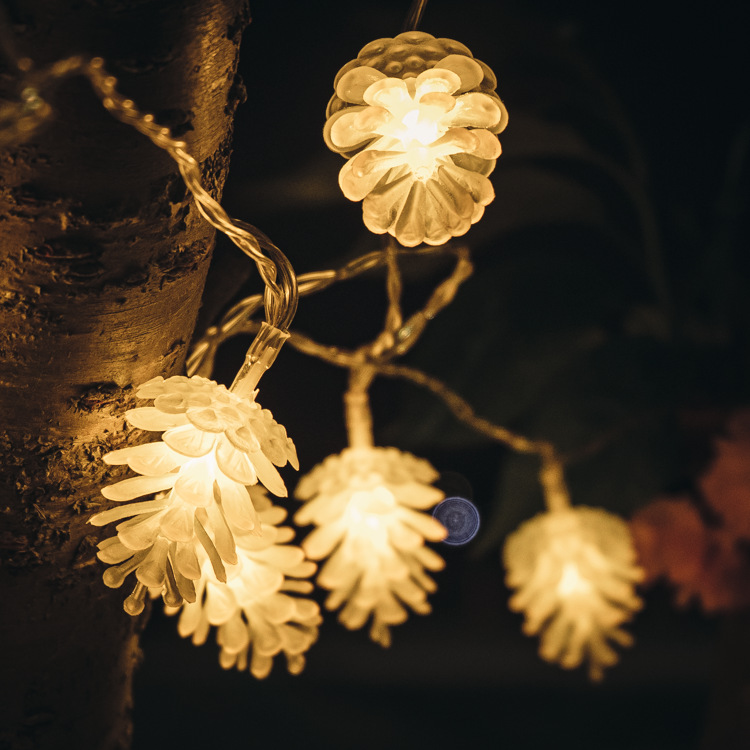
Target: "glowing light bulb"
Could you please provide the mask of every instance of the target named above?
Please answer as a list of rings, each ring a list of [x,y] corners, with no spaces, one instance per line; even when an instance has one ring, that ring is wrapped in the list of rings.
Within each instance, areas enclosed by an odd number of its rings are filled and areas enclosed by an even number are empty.
[[[396,130],[394,134],[397,136],[405,148],[414,147],[415,142],[422,146],[427,146],[435,142],[447,128],[445,127],[441,128],[438,122],[422,115],[422,112],[419,107],[409,110],[401,119],[401,123],[405,128],[401,130]]]
[[[286,496],[286,487],[275,467],[289,463],[298,468],[295,448],[283,427],[255,402],[255,392],[246,399],[205,378],[176,376],[168,379],[157,377],[138,388],[137,397],[154,400],[154,405],[128,410],[124,416],[132,426],[145,430],[164,431],[159,441],[114,451],[104,456],[106,464],[127,465],[138,475],[102,488],[104,497],[122,504],[92,516],[88,522],[99,527],[118,520],[117,535],[100,543],[98,557],[112,566],[103,575],[105,584],[116,589],[132,571],[138,581],[124,607],[131,616],[142,612],[147,589],[160,589],[166,603],[172,606],[195,599],[195,581],[199,576],[197,557],[201,549],[206,553],[218,580],[226,580],[226,565],[237,564],[235,536],[246,533],[259,535],[263,532],[248,487],[260,482],[276,495]],[[129,502],[156,493],[152,500]]]
[[[525,613],[524,632],[528,635],[540,635],[540,656],[565,668],[575,668],[588,659],[590,679],[601,680],[605,667],[615,664],[619,657],[609,642],[625,646],[632,645],[632,637],[620,627],[642,606],[633,586],[643,579],[643,572],[636,564],[636,556],[628,526],[622,519],[601,509],[576,507],[542,514],[526,522],[508,538],[504,550],[508,585],[516,590],[509,603],[510,608]]]
[[[591,593],[592,588],[591,583],[581,576],[578,566],[572,562],[568,562],[563,565],[562,573],[557,588],[557,594],[561,597],[566,598],[578,595],[587,595]]]
[[[294,494],[306,503],[294,516],[298,524],[313,523],[317,526],[302,543],[304,551],[313,560],[327,559],[317,579],[319,585],[331,591],[325,603],[329,610],[341,608],[339,619],[349,629],[359,629],[372,617],[370,637],[384,646],[390,645],[390,626],[403,622],[408,616],[405,605],[423,615],[430,611],[426,593],[436,590],[435,582],[424,571],[442,569],[444,561],[425,545],[425,540],[439,541],[445,537],[445,528],[437,521],[420,510],[432,507],[442,498],[442,492],[429,485],[439,477],[429,463],[394,448],[350,448],[337,455],[331,456],[301,479]]]
[[[484,84],[493,73],[466,53],[447,54],[413,76],[389,77],[366,58],[354,68],[349,63],[337,77],[336,92],[323,135],[330,149],[351,157],[340,173],[339,182],[344,195],[352,201],[362,201],[365,226],[377,234],[389,233],[405,246],[415,246],[423,242],[434,245],[443,244],[453,236],[460,236],[482,217],[484,207],[494,199],[494,192],[488,178],[501,151],[496,135],[507,125],[507,112],[491,86]],[[432,54],[441,41],[420,32],[410,32],[380,43],[416,44]],[[418,59],[418,52],[410,60]]]
[[[194,645],[201,645],[206,641],[211,627],[216,627],[216,639],[220,647],[219,664],[226,669],[248,670],[259,680],[270,674],[274,657],[282,653],[286,656],[288,670],[295,675],[301,672],[305,664],[305,653],[316,640],[321,619],[318,604],[303,595],[312,592],[312,583],[307,580],[316,570],[316,565],[307,560],[299,547],[287,544],[295,535],[291,528],[279,525],[286,517],[286,510],[272,504],[261,487],[255,486],[250,489],[264,532],[261,537],[248,533],[236,535],[237,563],[227,568],[226,583],[219,579],[205,551],[198,550],[200,576],[195,584],[196,598],[177,607],[167,607],[167,614],[179,613],[178,631],[182,637],[191,636]]]

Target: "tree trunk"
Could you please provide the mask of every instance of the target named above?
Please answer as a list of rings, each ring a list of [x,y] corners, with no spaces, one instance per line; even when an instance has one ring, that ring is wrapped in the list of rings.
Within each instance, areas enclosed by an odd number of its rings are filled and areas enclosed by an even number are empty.
[[[180,373],[195,322],[213,244],[213,231],[197,213],[170,158],[138,133],[108,116],[84,79],[70,80],[44,95],[56,110],[49,126],[26,143],[0,153],[0,545],[3,601],[0,611],[0,706],[0,748],[111,749],[129,746],[131,681],[138,658],[139,618],[130,618],[121,607],[126,592],[106,590],[100,578],[104,568],[94,557],[99,538],[112,535],[85,524],[90,515],[107,504],[98,489],[117,477],[99,460],[104,452],[125,445],[123,412],[133,401],[133,387],[156,375]],[[122,92],[185,140],[202,167],[206,188],[219,197],[229,160],[232,117],[243,88],[235,78],[240,35],[249,18],[245,0],[3,0],[20,55],[32,58],[38,66],[76,53],[103,57]],[[8,96],[10,76],[0,77]]]

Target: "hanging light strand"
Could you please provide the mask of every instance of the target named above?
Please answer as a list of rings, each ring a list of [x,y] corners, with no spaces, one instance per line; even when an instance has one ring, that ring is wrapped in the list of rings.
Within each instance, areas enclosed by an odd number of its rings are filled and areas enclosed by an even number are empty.
[[[374,447],[374,440],[369,393],[370,386],[376,375],[371,360],[381,361],[388,357],[388,352],[394,350],[398,332],[402,329],[403,317],[401,306],[401,298],[403,286],[396,250],[398,244],[394,239],[389,239],[385,250],[386,268],[386,289],[388,304],[383,331],[373,342],[362,347],[355,353],[354,363],[350,369],[349,387],[344,396],[345,418],[350,448]]]
[[[252,320],[254,315],[263,304],[263,294],[253,294],[239,301],[228,310],[217,324],[208,328],[203,335],[194,345],[187,359],[186,368],[188,375],[197,374],[206,377],[211,376],[218,347],[233,336],[257,331],[257,326]],[[297,276],[299,297],[325,290],[335,283],[348,280],[387,264],[389,252],[396,256],[407,255],[411,257],[432,256],[456,253],[456,247],[450,244],[436,247],[427,246],[417,249],[406,249],[396,243],[389,249],[377,250],[358,257],[336,269],[330,269],[310,272]]]
[[[105,71],[103,58],[94,58],[83,65],[81,72],[85,74],[105,108],[117,119],[135,128],[173,158],[200,212],[209,223],[224,234],[243,252],[255,262],[266,289],[266,317],[269,324],[283,330],[288,328],[296,312],[298,294],[295,274],[288,260],[276,246],[269,242],[265,242],[265,255],[257,238],[249,225],[231,218],[217,201],[211,197],[203,186],[199,167],[194,157],[186,151],[186,142],[172,138],[169,128],[159,126],[154,120],[153,115],[140,112],[133,101],[122,96],[116,89],[116,79]]]
[[[532,440],[478,415],[468,401],[442,381],[414,367],[386,362],[368,362],[373,375],[406,380],[427,390],[442,401],[455,417],[479,433],[520,453],[539,455],[542,463],[538,477],[544,494],[545,504],[549,511],[562,510],[570,507],[570,497],[564,477],[563,461],[552,443],[542,440]],[[363,366],[361,355],[338,347],[320,344],[304,334],[295,331],[290,337],[289,342],[292,347],[304,353],[340,367],[351,369]],[[257,323],[251,328],[257,331]]]
[[[403,285],[398,262],[398,256],[396,250],[398,243],[390,237],[386,250],[386,263],[388,271],[386,282],[386,288],[388,299],[388,309],[385,324],[385,332],[393,335],[401,328],[403,321],[403,316],[401,308],[401,297]]]
[[[173,138],[169,128],[158,125],[153,115],[139,110],[134,101],[122,95],[116,90],[117,79],[106,71],[103,58],[97,57],[88,60],[78,55],[57,61],[49,66],[35,70],[32,61],[26,58],[17,59],[14,64],[22,74],[20,99],[16,102],[2,102],[0,109],[0,145],[6,145],[22,139],[48,116],[51,109],[41,96],[42,92],[63,79],[77,74],[87,78],[102,104],[115,118],[137,130],[174,160],[202,216],[214,227],[223,233],[244,253],[255,262],[265,287],[264,300],[267,321],[271,326],[283,330],[288,328],[296,312],[298,300],[297,280],[292,267],[283,252],[252,226],[230,217],[223,208],[203,187],[199,164],[187,150],[185,141]],[[15,60],[16,56],[6,39],[2,39],[2,47],[6,55]]]
[[[417,30],[420,24],[426,8],[428,0],[413,0],[403,26],[402,31],[404,32]]]

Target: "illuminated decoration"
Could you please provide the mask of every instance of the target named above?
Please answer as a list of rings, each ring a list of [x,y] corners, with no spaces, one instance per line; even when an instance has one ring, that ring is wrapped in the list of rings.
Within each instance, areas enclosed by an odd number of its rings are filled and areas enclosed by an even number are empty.
[[[137,397],[154,400],[153,405],[131,409],[124,414],[130,425],[139,429],[164,432],[160,441],[114,451],[103,456],[106,464],[127,465],[139,475],[102,488],[105,498],[124,504],[94,515],[88,522],[99,527],[118,520],[117,535],[100,543],[98,557],[112,566],[104,574],[104,584],[117,589],[131,572],[135,572],[137,583],[124,605],[128,614],[137,615],[143,610],[146,589],[160,589],[167,605],[178,606],[184,600],[195,601],[194,581],[199,578],[198,551],[205,551],[219,580],[226,580],[225,565],[237,564],[235,537],[244,533],[262,534],[262,527],[247,487],[261,481],[274,495],[287,496],[286,487],[275,466],[298,465],[294,444],[283,429],[254,399],[255,391],[246,399],[203,377],[157,377],[137,388]],[[161,493],[151,500],[128,502],[155,493]]]
[[[565,668],[576,668],[587,659],[591,680],[601,680],[604,668],[616,663],[619,657],[609,642],[624,646],[632,645],[632,636],[621,628],[643,604],[634,591],[634,584],[643,580],[643,572],[636,564],[636,555],[627,523],[618,517],[598,508],[576,507],[541,514],[524,523],[507,539],[503,554],[507,572],[507,585],[516,590],[509,603],[510,608],[525,613],[524,634],[540,636],[540,656]]]
[[[494,91],[496,82],[491,70],[472,57],[470,51],[452,40],[438,39],[421,32],[406,32],[393,39],[377,40],[363,48],[358,58],[342,68],[335,81],[336,94],[329,105],[324,137],[330,149],[350,157],[339,174],[339,184],[345,196],[353,201],[363,201],[363,220],[368,229],[377,234],[389,233],[408,248],[421,244],[442,245],[452,237],[461,236],[482,217],[485,208],[495,197],[489,178],[502,149],[495,135],[507,125],[507,112]]]
[[[285,653],[290,671],[299,672],[321,621],[318,606],[304,597],[316,568],[298,547],[287,546],[294,533],[281,524],[286,512],[270,503],[259,483],[279,497],[287,492],[276,466],[297,465],[295,448],[285,431],[255,400],[257,383],[287,339],[300,296],[385,265],[388,308],[384,329],[373,342],[350,352],[294,333],[291,341],[299,350],[349,370],[350,389],[344,396],[350,447],[322,463],[300,482],[296,494],[305,504],[296,515],[297,522],[317,525],[302,546],[315,561],[327,558],[317,582],[330,591],[326,604],[348,628],[360,628],[372,617],[370,636],[383,645],[390,644],[390,627],[407,619],[407,606],[421,614],[431,611],[426,595],[437,587],[427,573],[445,564],[424,542],[447,539],[441,516],[451,532],[448,543],[464,543],[475,533],[479,514],[456,521],[453,497],[432,516],[421,512],[436,505],[444,495],[431,485],[438,475],[427,462],[393,448],[375,448],[367,391],[376,376],[399,377],[427,389],[474,430],[514,450],[541,458],[540,478],[548,511],[524,524],[507,541],[504,553],[510,586],[517,589],[510,606],[526,614],[524,632],[541,635],[541,656],[571,668],[587,660],[594,680],[618,658],[610,643],[630,644],[630,636],[620,627],[641,606],[633,584],[642,579],[626,524],[603,510],[571,507],[560,458],[551,442],[525,438],[476,414],[468,402],[435,377],[392,361],[412,348],[430,321],[451,301],[472,270],[468,247],[443,246],[450,238],[463,235],[495,196],[488,177],[501,151],[496,137],[509,120],[491,70],[460,43],[413,30],[369,44],[337,74],[324,133],[328,146],[348,159],[339,176],[346,197],[363,201],[364,222],[374,233],[393,235],[403,246],[434,245],[409,253],[415,257],[456,254],[452,276],[438,284],[422,309],[405,318],[400,305],[403,285],[396,241],[334,269],[311,272],[298,279],[286,256],[256,228],[230,217],[202,184],[201,168],[185,144],[119,92],[102,59],[72,56],[35,71],[31,59],[19,64],[18,101],[0,103],[0,145],[20,143],[53,114],[44,96],[68,76],[84,76],[108,113],[141,133],[173,159],[201,215],[256,263],[264,291],[237,303],[201,338],[187,362],[191,377],[153,378],[136,392],[155,403],[125,413],[131,427],[163,433],[162,440],[111,452],[103,459],[110,465],[128,465],[137,475],[103,488],[104,496],[120,504],[89,519],[95,527],[118,521],[115,535],[99,544],[98,558],[110,565],[102,578],[115,589],[133,572],[137,583],[123,605],[131,616],[143,611],[146,595],[162,596],[170,612],[181,610],[178,631],[201,644],[215,625],[222,667],[247,668],[259,678],[269,674],[275,654]],[[244,331],[258,334],[229,390],[195,373],[209,373],[219,343]],[[414,30],[426,3],[417,2],[408,25]],[[265,323],[252,318],[263,307]]]
[[[321,619],[318,604],[301,594],[309,594],[314,586],[306,579],[316,571],[316,564],[306,560],[302,549],[286,544],[294,538],[294,531],[289,527],[279,525],[287,516],[286,510],[272,504],[261,487],[256,485],[249,489],[263,529],[262,536],[246,533],[236,535],[237,564],[227,567],[226,582],[218,578],[205,549],[198,549],[200,577],[196,582],[196,598],[182,605],[177,630],[184,637],[191,636],[194,645],[202,645],[206,640],[212,625],[217,628],[216,638],[220,648],[219,663],[225,670],[234,667],[241,671],[248,669],[257,679],[265,678],[271,671],[274,656],[284,653],[290,673],[299,674],[305,666],[305,653],[316,640]],[[167,614],[174,614],[179,608],[167,607]]]
[[[470,542],[477,535],[480,525],[480,517],[478,509],[470,500],[462,497],[448,497],[436,506],[432,514],[447,530],[447,537],[443,540],[445,544],[452,546],[461,546]]]
[[[295,521],[301,525],[313,523],[318,527],[307,536],[302,545],[308,557],[316,561],[328,557],[317,578],[318,585],[331,591],[324,605],[331,611],[343,606],[338,619],[349,629],[360,629],[372,614],[370,638],[384,646],[391,645],[390,626],[404,622],[408,616],[404,603],[420,615],[431,612],[426,594],[436,590],[436,585],[424,570],[437,571],[445,565],[442,558],[425,545],[425,540],[440,541],[446,536],[445,528],[430,516],[420,511],[434,506],[444,494],[430,484],[439,476],[428,462],[396,448],[347,448],[342,453],[329,457],[300,480],[294,495],[307,503],[295,514]]]

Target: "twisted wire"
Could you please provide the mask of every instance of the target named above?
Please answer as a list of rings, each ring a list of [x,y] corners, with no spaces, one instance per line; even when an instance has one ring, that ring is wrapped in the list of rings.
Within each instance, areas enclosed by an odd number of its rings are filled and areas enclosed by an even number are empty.
[[[403,26],[402,30],[404,32],[417,30],[420,24],[427,5],[428,0],[413,0]]]
[[[266,320],[272,325],[283,330],[288,328],[296,312],[298,300],[297,282],[292,266],[281,250],[251,225],[231,218],[222,207],[204,188],[198,163],[186,149],[186,142],[172,137],[169,128],[160,126],[151,114],[141,112],[133,101],[116,90],[117,79],[106,71],[103,58],[98,57],[87,60],[80,56],[72,56],[58,61],[47,67],[34,70],[32,61],[26,58],[17,59],[9,40],[3,37],[1,47],[23,75],[23,88],[18,102],[0,102],[0,145],[10,144],[24,137],[49,115],[51,109],[40,95],[42,91],[61,79],[78,74],[86,77],[102,104],[113,117],[137,130],[173,159],[202,216],[215,228],[223,233],[244,253],[255,262],[265,287]]]
[[[219,346],[233,336],[257,331],[257,327],[252,322],[252,318],[263,303],[263,294],[253,294],[234,304],[222,317],[220,321],[206,330],[202,337],[196,341],[187,359],[186,366],[188,375],[198,374],[209,377],[213,369],[214,359]],[[299,296],[304,296],[324,290],[335,283],[349,280],[386,264],[389,250],[384,249],[370,252],[344,264],[338,268],[308,272],[297,277],[298,291]],[[407,249],[396,246],[390,251],[397,256],[403,254],[413,257],[430,256],[456,253],[454,246],[446,245],[437,247],[426,246],[418,249]]]
[[[93,58],[82,69],[105,108],[117,119],[133,127],[170,155],[176,163],[188,189],[194,198],[199,211],[210,224],[223,233],[244,253],[255,262],[266,289],[266,316],[269,323],[284,330],[288,327],[296,311],[298,296],[296,278],[290,263],[279,249],[270,242],[266,243],[266,253],[271,250],[273,257],[269,258],[263,251],[258,240],[249,225],[231,218],[222,207],[203,187],[200,170],[196,160],[186,149],[186,142],[172,138],[170,129],[155,123],[153,115],[140,112],[133,101],[125,97],[116,90],[116,79],[105,71],[103,58]]]
[[[264,294],[253,295],[235,304],[224,316],[219,325],[211,327],[197,343],[188,360],[188,375],[212,365],[217,347],[231,335],[260,328],[251,318],[264,305],[268,323],[283,330],[288,328],[296,312],[299,296],[322,290],[336,282],[349,279],[385,264],[388,268],[387,291],[389,303],[384,333],[372,343],[352,353],[333,346],[324,346],[299,333],[292,334],[290,342],[298,350],[350,370],[364,396],[374,375],[405,379],[428,390],[440,399],[456,417],[477,431],[519,452],[539,454],[542,460],[540,478],[549,510],[568,507],[569,497],[563,475],[562,462],[551,442],[531,440],[479,416],[465,399],[440,380],[412,367],[392,364],[388,360],[405,353],[412,347],[430,320],[453,300],[461,284],[471,275],[473,269],[466,247],[455,249],[449,245],[406,250],[391,242],[386,249],[366,254],[336,269],[312,272],[297,278],[287,258],[264,234],[251,225],[231,218],[222,207],[203,187],[198,163],[186,149],[186,142],[173,138],[169,129],[155,122],[153,115],[141,112],[134,103],[116,90],[117,80],[105,71],[103,58],[86,59],[74,55],[39,70],[32,70],[31,60],[21,59],[18,66],[25,75],[21,101],[9,105],[5,103],[0,111],[0,144],[34,128],[50,111],[39,93],[44,87],[73,74],[85,75],[107,110],[117,119],[134,128],[171,156],[175,162],[202,216],[255,262],[265,286]],[[401,251],[413,256],[446,252],[455,253],[457,260],[453,273],[436,287],[426,305],[404,322],[400,304],[402,284],[397,258]],[[417,28],[427,0],[414,0],[408,21],[409,28]]]

